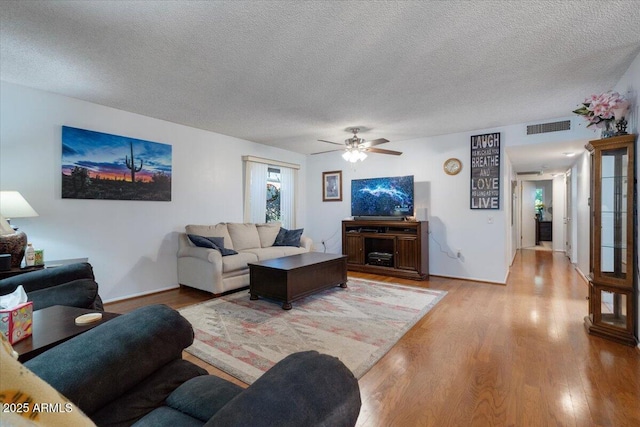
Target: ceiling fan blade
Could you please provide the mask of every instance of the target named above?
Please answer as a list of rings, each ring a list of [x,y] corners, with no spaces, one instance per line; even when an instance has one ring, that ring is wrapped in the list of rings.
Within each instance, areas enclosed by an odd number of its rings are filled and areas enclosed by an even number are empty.
[[[365,143],[361,144],[361,147],[365,148],[374,146],[389,142],[390,141],[384,138],[380,138],[374,140],[363,142]]]
[[[389,150],[374,148],[365,148],[364,151],[369,152],[383,154],[397,155],[401,155],[403,153],[397,151]]]
[[[331,141],[323,140],[317,140],[320,142],[324,142],[332,144],[344,146],[346,144],[342,143],[336,143]]]
[[[340,151],[344,151],[344,149],[334,149],[336,150],[331,150],[320,152],[312,153],[309,155],[314,155],[327,153],[332,152]]]

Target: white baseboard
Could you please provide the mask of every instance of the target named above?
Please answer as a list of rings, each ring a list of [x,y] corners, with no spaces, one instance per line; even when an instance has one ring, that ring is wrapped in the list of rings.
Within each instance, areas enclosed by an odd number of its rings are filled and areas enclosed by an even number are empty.
[[[130,299],[158,293],[179,288],[179,284],[175,286],[171,286],[159,289],[156,289],[125,296],[112,299],[103,300],[103,303],[111,303]]]
[[[506,285],[506,278],[504,282],[487,280],[486,279],[482,279],[470,277],[463,277],[453,276],[438,274],[430,274],[430,276],[447,278],[468,281],[480,282],[484,283],[493,284]],[[508,277],[509,273],[505,276]]]
[[[583,279],[586,284],[589,284],[589,280],[587,277],[587,275],[582,272],[580,268],[576,265],[575,264],[575,269],[579,274],[582,279]]]

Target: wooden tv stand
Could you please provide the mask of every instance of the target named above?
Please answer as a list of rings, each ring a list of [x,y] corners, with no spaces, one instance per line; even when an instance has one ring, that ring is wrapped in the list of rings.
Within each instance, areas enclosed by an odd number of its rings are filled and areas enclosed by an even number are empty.
[[[428,221],[395,221],[373,220],[344,220],[342,224],[342,251],[347,257],[347,266],[348,270],[406,278],[417,280],[426,280],[429,276],[428,225]]]

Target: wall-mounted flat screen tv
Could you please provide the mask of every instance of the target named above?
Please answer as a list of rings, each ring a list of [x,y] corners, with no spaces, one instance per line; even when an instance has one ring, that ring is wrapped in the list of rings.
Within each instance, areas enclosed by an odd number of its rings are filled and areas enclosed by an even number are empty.
[[[414,178],[411,174],[410,176],[357,179],[351,181],[351,214],[355,217],[365,217],[369,216],[378,217],[405,217],[414,215]]]

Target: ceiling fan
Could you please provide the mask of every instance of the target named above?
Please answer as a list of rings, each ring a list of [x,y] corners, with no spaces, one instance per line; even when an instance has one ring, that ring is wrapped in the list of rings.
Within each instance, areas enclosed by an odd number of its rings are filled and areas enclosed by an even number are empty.
[[[400,155],[403,153],[397,151],[374,148],[374,146],[389,142],[387,139],[383,138],[367,141],[357,135],[360,130],[359,128],[352,128],[353,137],[347,139],[343,142],[346,145],[345,152],[342,156],[346,161],[355,162],[364,160],[367,156],[366,152],[395,155]],[[344,144],[325,140],[319,140],[317,141],[338,145],[342,145]],[[336,151],[340,151],[343,149],[336,149],[311,154],[314,155]]]

